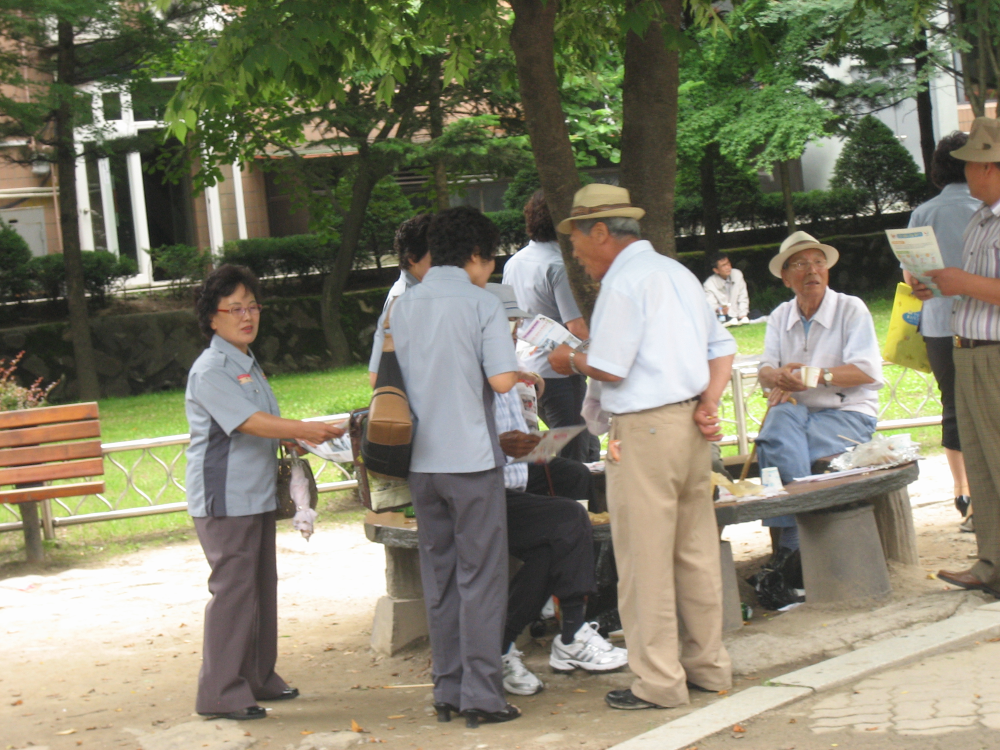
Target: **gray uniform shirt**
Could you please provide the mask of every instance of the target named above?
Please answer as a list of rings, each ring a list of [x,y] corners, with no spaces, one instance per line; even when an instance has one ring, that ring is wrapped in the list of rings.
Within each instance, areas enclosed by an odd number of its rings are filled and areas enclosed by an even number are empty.
[[[503,273],[503,283],[513,286],[519,307],[533,316],[542,314],[562,324],[582,316],[571,290],[563,259],[557,242],[530,242],[506,262]],[[523,356],[525,369],[535,372],[545,378],[561,378],[566,376],[556,373],[548,362],[548,351],[536,349]]]
[[[190,368],[185,400],[191,438],[187,454],[186,488],[189,514],[195,517],[219,517],[255,515],[276,509],[276,481],[278,440],[259,437],[237,432],[236,428],[258,411],[280,416],[278,405],[264,374],[252,353],[245,354],[217,335]]]
[[[518,371],[518,366],[505,311],[498,298],[473,284],[465,270],[452,266],[431,267],[421,283],[398,298],[392,310],[390,328],[415,423],[410,471],[424,473],[472,473],[505,466],[505,458],[497,442],[493,410],[493,393],[486,378],[506,372]]]
[[[388,293],[374,333],[372,350],[369,365],[369,372],[377,373],[384,342],[384,332],[383,325],[385,312],[392,300],[400,296],[408,289],[418,284],[419,280],[407,270],[401,270],[400,276],[390,289]]]

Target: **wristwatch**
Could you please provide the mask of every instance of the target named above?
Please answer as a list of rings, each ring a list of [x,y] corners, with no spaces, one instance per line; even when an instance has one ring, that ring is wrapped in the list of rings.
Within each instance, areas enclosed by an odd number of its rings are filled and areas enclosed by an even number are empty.
[[[575,374],[582,375],[581,371],[577,367],[575,361],[575,357],[578,351],[574,350],[569,353],[569,364],[571,369]]]
[[[822,374],[822,378],[825,385],[829,385],[832,383],[833,375],[831,370],[823,367]]]

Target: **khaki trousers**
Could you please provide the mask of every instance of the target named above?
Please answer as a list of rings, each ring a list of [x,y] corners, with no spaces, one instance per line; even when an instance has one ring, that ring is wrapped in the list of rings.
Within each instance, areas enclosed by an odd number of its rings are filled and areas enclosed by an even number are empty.
[[[690,702],[686,681],[714,691],[731,688],[731,662],[722,642],[722,590],[718,534],[710,488],[711,450],[692,419],[697,402],[687,402],[613,417],[609,440],[620,440],[620,462],[607,461],[606,470],[608,503],[619,582],[618,589],[619,609],[629,656],[629,665],[636,678],[631,688],[636,697],[670,708]]]
[[[956,380],[955,401],[961,445],[966,467],[974,510],[974,523],[979,560],[971,569],[975,576],[992,587],[1000,586],[1000,345],[971,349],[954,349],[954,359]]]

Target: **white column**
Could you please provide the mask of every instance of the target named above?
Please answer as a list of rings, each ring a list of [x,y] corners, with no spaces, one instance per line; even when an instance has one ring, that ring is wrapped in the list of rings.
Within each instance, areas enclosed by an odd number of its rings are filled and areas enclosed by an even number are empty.
[[[218,257],[221,253],[224,241],[218,183],[206,188],[204,192],[206,204],[208,224],[210,249],[213,256]]]
[[[76,150],[77,155],[76,166],[75,190],[77,200],[80,247],[84,251],[93,251],[95,246],[89,190],[86,167],[86,161],[83,155],[83,143],[76,143]]]
[[[118,256],[119,250],[117,228],[117,217],[114,204],[113,185],[110,169],[110,163],[108,158],[99,158],[98,163],[98,170],[104,226],[107,246],[107,250]]]
[[[244,199],[242,175],[242,168],[240,162],[234,162],[232,166],[234,194],[239,240],[248,239],[248,235],[245,204]]]
[[[140,154],[136,152],[129,152],[126,157],[129,186],[133,218],[139,273],[152,282],[152,267],[149,252],[150,245],[146,211],[142,170]]]

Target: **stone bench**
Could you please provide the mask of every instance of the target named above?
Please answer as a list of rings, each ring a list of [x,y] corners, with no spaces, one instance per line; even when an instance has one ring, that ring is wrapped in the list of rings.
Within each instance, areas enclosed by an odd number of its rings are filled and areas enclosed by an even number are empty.
[[[715,511],[719,527],[785,515],[795,515],[799,526],[803,574],[809,603],[887,596],[891,592],[886,559],[912,565],[918,564],[915,531],[906,487],[920,475],[915,462],[904,466],[814,483],[793,483],[786,487],[788,495],[735,502],[716,502]],[[406,519],[402,513],[367,514],[364,524],[368,540],[385,545],[387,595],[378,600],[372,632],[372,647],[382,653],[392,654],[428,633],[420,579],[416,519]],[[729,542],[720,542],[724,601],[724,631],[737,630],[743,624],[735,566]],[[594,539],[604,555],[611,553],[611,533],[609,523],[593,526]]]

